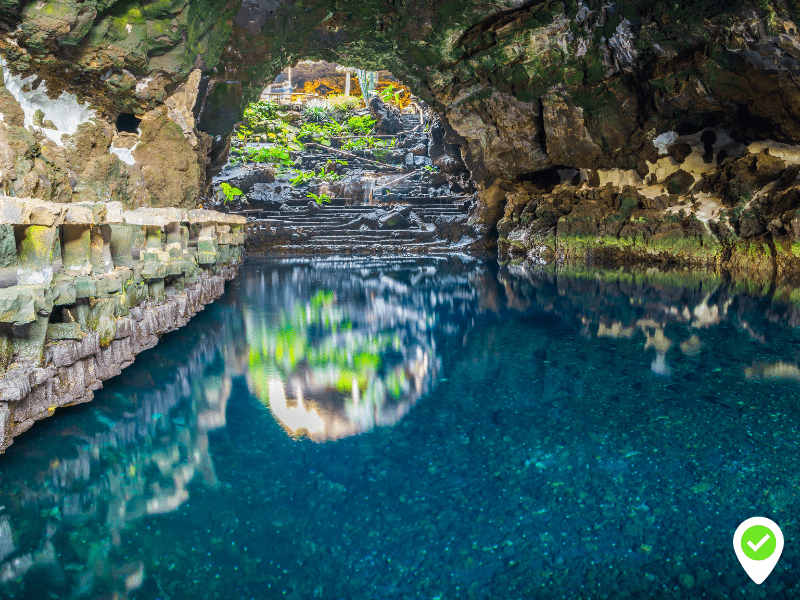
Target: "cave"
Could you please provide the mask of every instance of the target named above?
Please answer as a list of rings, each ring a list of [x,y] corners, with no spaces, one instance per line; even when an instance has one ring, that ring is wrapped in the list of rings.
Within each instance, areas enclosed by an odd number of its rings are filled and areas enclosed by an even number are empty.
[[[800,10],[794,0],[664,2],[412,0],[392,3],[321,0],[9,0],[0,3],[0,592],[3,598],[658,598],[794,597],[800,585],[792,541],[800,467],[791,454],[798,444],[800,265]]]
[[[136,133],[142,120],[130,113],[122,113],[117,117],[116,124],[116,128],[118,132]]]

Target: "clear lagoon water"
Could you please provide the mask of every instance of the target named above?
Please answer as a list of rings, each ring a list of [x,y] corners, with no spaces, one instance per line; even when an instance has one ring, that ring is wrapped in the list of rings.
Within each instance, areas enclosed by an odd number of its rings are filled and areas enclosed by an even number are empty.
[[[93,403],[64,410],[33,428],[0,458],[0,599],[251,599],[780,598],[800,597],[800,461],[800,307],[754,297],[721,280],[526,270],[453,257],[387,260],[374,258],[265,260],[248,262],[223,297],[97,392]],[[781,525],[786,541],[782,558],[767,581],[758,587],[744,574],[732,550],[733,531],[750,516],[767,516]]]

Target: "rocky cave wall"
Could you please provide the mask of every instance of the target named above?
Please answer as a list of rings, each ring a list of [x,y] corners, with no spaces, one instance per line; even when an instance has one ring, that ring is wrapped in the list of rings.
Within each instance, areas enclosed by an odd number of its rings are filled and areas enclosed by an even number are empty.
[[[782,260],[791,271],[800,236],[796,181],[800,135],[798,3],[783,0],[666,2],[640,0],[543,2],[451,0],[344,1],[276,0],[37,1],[0,0],[0,54],[4,55],[6,88],[0,89],[2,184],[9,193],[58,200],[117,199],[128,205],[189,206],[203,193],[208,158],[218,155],[245,105],[286,65],[305,58],[392,72],[435,108],[446,143],[457,144],[479,190],[473,221],[489,239],[497,236],[502,257],[618,264],[633,260],[658,264],[775,269]],[[73,111],[94,110],[95,125],[58,124],[48,99],[70,99],[74,93]],[[139,135],[116,133],[113,126],[119,113],[133,113],[142,119]],[[42,115],[31,109],[30,97],[39,96]],[[38,123],[43,134],[22,127]]]

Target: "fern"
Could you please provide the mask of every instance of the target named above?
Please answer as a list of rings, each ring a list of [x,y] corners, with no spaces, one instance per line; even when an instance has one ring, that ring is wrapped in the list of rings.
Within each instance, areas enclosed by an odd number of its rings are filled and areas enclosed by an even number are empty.
[[[309,193],[306,197],[313,198],[318,204],[327,203],[331,203],[331,198],[328,194],[324,193],[319,195],[313,193]]]

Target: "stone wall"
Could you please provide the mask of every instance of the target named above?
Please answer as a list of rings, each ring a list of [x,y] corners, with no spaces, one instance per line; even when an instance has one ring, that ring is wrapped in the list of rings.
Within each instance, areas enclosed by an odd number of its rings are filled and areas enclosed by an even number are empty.
[[[136,354],[155,345],[160,335],[184,325],[196,313],[223,293],[225,281],[234,277],[241,261],[245,218],[213,211],[142,208],[127,212],[120,203],[59,204],[32,199],[0,196],[0,305],[0,451],[8,447],[15,436],[28,429],[37,420],[50,416],[59,407],[89,401],[105,379],[115,376],[133,361]]]

